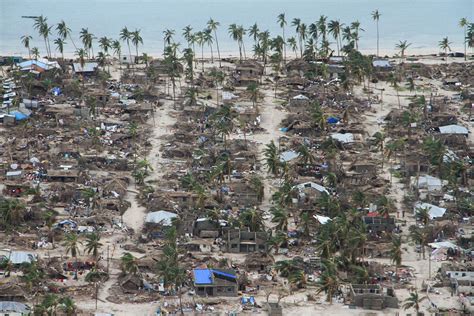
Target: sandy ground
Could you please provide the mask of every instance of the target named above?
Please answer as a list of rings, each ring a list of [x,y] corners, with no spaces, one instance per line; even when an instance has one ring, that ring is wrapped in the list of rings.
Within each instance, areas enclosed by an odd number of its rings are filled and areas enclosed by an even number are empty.
[[[160,148],[163,143],[163,137],[173,132],[171,127],[176,121],[173,115],[173,102],[169,100],[164,100],[164,105],[154,112],[154,120],[150,119],[148,123],[151,127],[152,136],[150,138],[153,147],[147,157],[154,169],[146,180],[151,183],[159,181],[169,161],[161,157]],[[280,122],[288,114],[278,104],[279,100],[275,99],[272,85],[265,89],[262,85],[261,92],[266,96],[258,103],[261,114],[261,126],[266,132],[247,135],[248,139],[256,142],[258,146],[259,158],[263,159],[263,149],[272,139],[277,144],[278,138],[285,134],[278,130]],[[363,315],[365,311],[361,309],[351,310],[339,303],[329,305],[321,300],[317,302],[307,302],[306,293],[296,293],[282,300],[285,315],[321,315],[330,313],[334,315]],[[152,315],[160,303],[130,304],[131,303],[116,304],[106,301],[110,287],[116,282],[116,277],[120,271],[115,266],[111,271],[111,279],[100,286],[98,307],[97,311],[104,312],[111,312],[117,315]],[[372,106],[373,112],[365,115],[362,125],[369,137],[383,128],[378,122],[393,108],[398,108],[398,102],[395,90],[386,83],[378,83],[375,88],[385,88],[383,102]],[[126,199],[133,205],[124,214],[123,219],[126,226],[132,228],[138,233],[143,225],[146,210],[137,204],[136,197],[137,190],[132,183]],[[422,281],[429,279],[428,260],[421,260],[412,247],[405,243],[406,249],[403,253],[403,264],[414,268],[416,272],[416,280],[413,285],[420,289]],[[114,248],[112,259],[119,259],[124,250],[117,245],[123,243],[124,233],[112,234],[103,237],[103,244]],[[265,212],[271,207],[270,198],[278,184],[264,170],[260,173],[264,176],[265,190],[265,198],[261,207]],[[401,205],[404,190],[403,186],[394,176],[390,196],[394,200],[397,206]],[[441,295],[430,294],[430,299],[440,306],[457,306],[456,298],[450,299],[444,291]],[[95,310],[95,301],[92,294],[89,299],[81,299],[76,302],[80,308],[91,312]],[[408,296],[408,290],[397,290],[397,295],[401,301]],[[427,58],[422,62],[433,63],[445,63],[439,58]],[[382,176],[389,180],[389,164],[387,163],[382,171]],[[397,311],[391,310],[386,310],[372,315],[393,315]],[[441,263],[437,262],[431,262],[432,277]],[[406,107],[408,103],[407,97],[400,97],[402,107]],[[414,218],[407,213],[408,226],[414,223]],[[356,87],[354,92],[358,95],[362,95],[361,87]],[[118,72],[115,67],[111,76],[118,78]],[[442,90],[438,92],[450,96],[452,93]],[[243,138],[243,135],[232,135],[232,138]],[[427,309],[428,301],[422,304],[423,309]],[[219,65],[207,63],[206,68]],[[388,260],[377,259],[377,261],[388,263]],[[263,302],[264,297],[258,296],[259,302]],[[409,92],[403,91],[404,96]],[[406,227],[403,234],[407,234]],[[268,220],[267,225],[272,226]],[[468,125],[471,130],[473,125]]]

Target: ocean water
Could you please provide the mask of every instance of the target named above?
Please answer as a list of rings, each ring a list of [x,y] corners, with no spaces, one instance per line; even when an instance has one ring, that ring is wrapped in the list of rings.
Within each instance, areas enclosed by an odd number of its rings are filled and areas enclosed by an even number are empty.
[[[106,36],[118,39],[120,29],[125,26],[132,30],[140,29],[145,45],[139,49],[153,55],[161,54],[163,47],[163,29],[176,29],[175,41],[185,43],[181,36],[183,27],[189,24],[197,31],[204,29],[207,21],[210,17],[222,23],[217,33],[223,57],[238,50],[237,45],[229,36],[227,29],[229,24],[234,23],[241,24],[248,28],[256,21],[261,30],[269,30],[273,36],[282,33],[276,22],[276,16],[284,11],[289,22],[286,31],[287,37],[294,35],[294,28],[290,25],[293,18],[298,17],[308,25],[318,19],[321,14],[328,16],[328,20],[337,19],[346,24],[359,19],[363,30],[359,46],[360,50],[376,52],[376,26],[370,14],[374,9],[380,10],[380,51],[385,52],[393,51],[396,43],[400,40],[406,40],[412,44],[407,52],[438,52],[437,44],[446,35],[452,43],[453,50],[463,50],[463,32],[458,23],[461,17],[467,17],[470,21],[474,21],[474,0],[268,0],[64,0],[0,0],[0,54],[27,54],[20,41],[20,36],[28,34],[34,37],[31,47],[38,47],[41,53],[45,54],[44,43],[33,28],[33,20],[22,18],[23,15],[43,15],[47,17],[50,24],[55,24],[63,19],[72,30],[76,45],[80,45],[79,32],[82,27],[86,27],[97,37]],[[74,48],[69,42],[65,49],[66,54],[73,54]],[[246,38],[246,46],[248,51],[253,43],[252,39]],[[53,28],[52,40],[58,36]]]

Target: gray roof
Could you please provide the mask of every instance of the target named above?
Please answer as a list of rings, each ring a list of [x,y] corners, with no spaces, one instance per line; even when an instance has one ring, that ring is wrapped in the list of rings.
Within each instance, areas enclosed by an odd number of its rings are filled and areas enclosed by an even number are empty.
[[[373,60],[373,67],[384,68],[392,68],[392,65],[389,60],[379,59],[377,60]]]
[[[298,153],[292,150],[287,150],[289,151],[282,152],[280,155],[280,161],[283,162],[287,162],[292,160],[298,157],[299,155]]]
[[[28,305],[19,302],[9,301],[0,301],[0,312],[4,313],[11,312],[21,313],[25,313],[25,314],[30,312],[30,309]]]
[[[84,68],[83,66],[82,68],[80,63],[73,63],[73,67],[75,72],[77,73],[86,72],[94,72],[98,66],[98,63],[94,62],[88,62],[84,64]]]
[[[152,212],[147,214],[145,221],[147,223],[153,223],[160,224],[164,226],[171,226],[172,224],[172,219],[177,217],[177,214],[165,211],[155,211],[157,212]]]
[[[19,251],[12,251],[9,255],[10,262],[13,264],[16,264],[29,263],[35,260],[35,255],[31,253],[27,252]]]

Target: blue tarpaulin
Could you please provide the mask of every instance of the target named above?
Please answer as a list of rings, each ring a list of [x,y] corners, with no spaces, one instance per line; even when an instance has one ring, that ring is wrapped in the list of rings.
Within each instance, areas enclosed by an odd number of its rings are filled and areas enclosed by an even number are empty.
[[[57,96],[61,94],[61,89],[58,87],[54,87],[51,91],[53,95]]]
[[[19,121],[24,120],[28,118],[28,115],[27,115],[23,113],[18,111],[14,111],[14,112],[9,113],[15,116],[15,120]]]
[[[194,275],[194,280],[195,284],[212,284],[213,282],[212,275],[212,271],[208,269],[195,269],[194,271],[193,269]]]
[[[211,270],[214,274],[230,278],[235,279],[236,279],[236,275],[235,275],[228,273],[217,270]]]
[[[335,124],[339,122],[339,119],[335,117],[330,117],[327,119],[327,123],[331,124]]]

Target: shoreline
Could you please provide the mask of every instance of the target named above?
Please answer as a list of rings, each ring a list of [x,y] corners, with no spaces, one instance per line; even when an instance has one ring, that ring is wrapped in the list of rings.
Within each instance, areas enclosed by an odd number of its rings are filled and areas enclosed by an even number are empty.
[[[404,58],[445,58],[439,55],[445,53],[436,48],[422,48],[407,50]],[[380,49],[380,58],[398,59],[398,51],[394,49]],[[16,52],[2,51],[0,47],[0,57],[6,57],[13,56],[28,59],[29,57],[27,52]],[[239,58],[239,51],[225,51],[221,51],[221,59],[230,58]],[[154,59],[158,59],[162,58],[162,51],[158,51],[148,52],[139,50],[139,56],[145,53]],[[359,51],[364,55],[376,55],[375,51],[371,49],[360,49]],[[455,47],[447,53],[464,53],[464,48]],[[78,57],[72,52],[65,52],[64,57],[68,59],[74,59]],[[292,59],[299,58],[294,53],[290,53],[287,48],[287,59]],[[467,49],[467,57],[474,57],[474,49]],[[211,53],[205,51],[203,55],[205,59],[211,59]],[[253,54],[247,50],[247,59],[253,59]],[[61,54],[54,52],[52,58],[61,58]],[[212,56],[217,60],[218,53],[215,50]],[[195,57],[197,59],[201,59],[201,54],[198,52]],[[464,57],[450,57],[457,59],[464,61]],[[110,57],[116,58],[118,56],[110,54]],[[122,56],[129,54],[123,51]],[[332,56],[338,56],[335,52]],[[40,56],[40,58],[45,58],[45,56]],[[132,55],[135,56],[135,55],[132,51]],[[181,49],[185,48],[184,45]],[[99,52],[100,50],[94,51]]]

